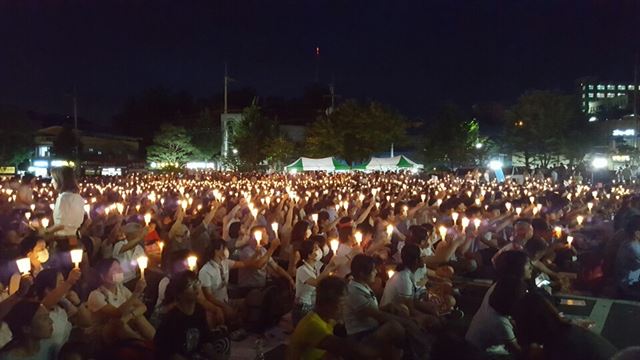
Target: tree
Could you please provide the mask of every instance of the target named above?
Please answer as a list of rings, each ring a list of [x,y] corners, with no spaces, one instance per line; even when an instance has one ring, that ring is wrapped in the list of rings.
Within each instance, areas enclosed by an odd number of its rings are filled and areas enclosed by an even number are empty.
[[[252,105],[244,109],[242,121],[237,125],[232,143],[237,152],[237,157],[242,169],[254,170],[267,158],[266,151],[266,147],[277,132],[277,124],[269,118],[263,116],[260,108],[254,100]]]
[[[0,108],[0,136],[3,140],[0,144],[0,165],[12,165],[17,167],[29,160],[30,156],[33,154],[34,142],[34,133],[33,131],[36,127],[29,118],[27,114],[17,109],[4,106]]]
[[[552,159],[560,155],[567,136],[573,125],[581,115],[579,105],[574,96],[548,91],[532,91],[523,95],[506,115],[505,134],[503,141],[507,150],[513,153],[521,153],[528,167],[534,159],[542,167],[548,166]]]
[[[305,147],[308,155],[316,157],[337,156],[342,158],[350,164],[355,162],[367,160],[372,155],[390,148],[392,144],[401,144],[406,141],[405,129],[407,125],[406,121],[401,115],[377,102],[362,104],[354,100],[349,100],[339,106],[332,114],[320,116],[312,125],[307,134]]]
[[[266,157],[274,166],[275,170],[281,170],[283,167],[285,162],[291,159],[295,151],[295,144],[289,139],[285,136],[282,135],[272,139],[266,146],[265,153]]]
[[[215,120],[211,111],[207,108],[203,109],[192,126],[188,129],[188,133],[191,138],[191,142],[197,151],[194,153],[194,158],[204,161],[211,161],[220,152],[221,144],[221,135],[220,122]]]
[[[76,155],[81,154],[81,143],[79,138],[75,132],[70,128],[65,126],[55,139],[54,138],[51,150],[54,156],[69,160],[75,159]]]
[[[184,128],[168,124],[162,124],[160,130],[153,138],[153,145],[149,146],[147,150],[148,156],[148,161],[170,166],[181,167],[195,155],[198,150],[191,144],[191,139],[187,132]]]
[[[453,104],[446,104],[436,115],[427,131],[424,141],[424,159],[426,164],[437,166],[446,166],[452,168],[456,166],[470,165],[480,160],[485,156],[490,144],[487,139],[480,136],[478,122],[467,115],[460,108]],[[475,146],[479,143],[484,145],[479,149]]]

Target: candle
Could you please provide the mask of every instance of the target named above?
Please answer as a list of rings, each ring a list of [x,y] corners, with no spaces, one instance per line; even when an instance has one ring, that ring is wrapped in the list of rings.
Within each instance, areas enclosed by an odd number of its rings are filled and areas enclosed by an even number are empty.
[[[118,203],[116,204],[116,208],[118,212],[118,213],[123,214],[124,210],[124,205],[122,203]],[[138,206],[137,204],[136,209],[139,210],[139,205]]]
[[[479,227],[481,224],[481,220],[477,218],[473,220],[475,228],[477,229],[475,230],[479,229]]]
[[[334,254],[336,253],[339,246],[339,241],[337,239],[333,239],[328,243],[330,243],[330,247]]]
[[[163,241],[159,241],[158,244],[159,247],[161,252],[162,252],[164,247],[164,243]]]
[[[457,212],[453,212],[452,215],[452,217],[454,224],[456,223],[459,217],[459,214]]]
[[[54,210],[55,206],[54,204],[50,204],[49,206],[51,210]]]
[[[560,238],[562,235],[562,228],[559,226],[555,226],[554,229],[554,233],[556,237],[556,238]]]
[[[48,228],[49,223],[49,219],[45,217],[46,218],[42,218],[40,221],[41,224],[44,229]]]
[[[259,242],[262,240],[262,232],[261,230],[257,230],[255,231],[254,232],[254,237],[258,243]]]
[[[193,255],[191,257],[190,255],[187,259],[188,266],[191,271],[194,271],[196,267],[197,263],[197,257]]]
[[[186,210],[187,206],[187,202],[186,200],[182,200],[181,202],[181,206],[183,210]],[[138,205],[136,208],[138,209]]]
[[[31,204],[30,207],[30,208],[32,212],[35,211],[35,204]]]
[[[520,207],[516,207],[516,213],[519,217],[521,213],[522,212],[522,208]]]
[[[254,208],[255,209],[251,209],[251,213],[253,218],[256,219],[257,219],[258,211],[258,210]]]
[[[534,196],[530,196],[529,199],[532,205],[535,203],[535,198]]]
[[[150,223],[151,219],[151,215],[150,213],[146,213],[144,216],[144,220],[146,225],[148,226]]]
[[[27,220],[29,220],[31,216],[31,213],[29,212],[25,212],[25,213],[24,215]]]
[[[75,268],[79,268],[79,264],[82,262],[83,254],[83,250],[81,249],[75,249],[70,251],[71,262],[75,264]]]
[[[271,227],[274,232],[276,235],[276,236],[278,235],[278,231],[279,225],[277,222],[275,222],[271,224]]]
[[[572,243],[574,239],[573,236],[567,236],[567,242],[570,247],[572,246]]]
[[[137,260],[138,266],[140,270],[142,279],[144,279],[144,270],[147,268],[148,264],[148,258],[145,256],[140,256]]]
[[[426,198],[426,194],[421,194],[421,201],[424,202],[425,202]]]
[[[463,231],[467,228],[470,222],[470,221],[467,217],[463,217],[461,220],[461,223]]]
[[[394,226],[392,224],[388,224],[386,228],[387,235],[390,237],[392,236],[394,230]]]
[[[395,273],[395,271],[391,269],[389,269],[388,271],[387,269],[387,273],[389,280]]]
[[[31,270],[31,262],[29,258],[22,258],[15,261],[21,274],[24,275],[28,274]]]
[[[582,215],[578,215],[576,218],[577,222],[579,226],[582,225],[584,218]]]
[[[313,222],[316,223],[318,222],[318,215],[319,214],[315,213],[311,215]]]
[[[354,235],[356,242],[357,245],[360,246],[362,241],[363,237],[362,233],[359,231],[357,231]]]
[[[505,205],[506,210],[509,211],[511,210],[512,206],[513,205],[509,202],[506,202]]]
[[[588,202],[587,205],[589,212],[591,212],[594,205],[592,202]]]
[[[438,229],[441,238],[443,241],[446,237],[447,233],[447,228],[444,226],[440,226]]]

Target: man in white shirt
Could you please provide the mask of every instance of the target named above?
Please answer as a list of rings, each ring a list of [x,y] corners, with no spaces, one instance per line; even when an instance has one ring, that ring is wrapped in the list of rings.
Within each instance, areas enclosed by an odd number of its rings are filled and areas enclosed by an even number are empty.
[[[113,245],[113,257],[119,261],[124,273],[124,283],[127,283],[137,277],[137,259],[145,254],[144,250],[141,244],[147,232],[147,228],[137,223],[129,223],[123,227],[124,239]]]
[[[295,287],[295,283],[291,276],[269,256],[267,262],[258,268],[241,268],[239,272],[239,286],[247,288],[261,288],[266,286],[267,280],[267,271],[276,276],[285,278],[290,284],[292,289]],[[269,243],[269,239],[266,230],[265,226],[254,226],[250,233],[252,238],[248,244],[241,249],[239,257],[241,261],[246,262],[265,257],[271,250],[268,250],[264,247]],[[256,230],[261,233],[261,238],[260,242],[256,241],[255,236]]]

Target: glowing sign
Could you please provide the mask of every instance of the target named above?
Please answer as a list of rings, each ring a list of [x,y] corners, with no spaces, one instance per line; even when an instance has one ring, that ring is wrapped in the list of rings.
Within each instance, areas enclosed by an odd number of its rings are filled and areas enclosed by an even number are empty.
[[[634,136],[635,134],[635,130],[633,129],[614,129],[612,133],[613,136]]]

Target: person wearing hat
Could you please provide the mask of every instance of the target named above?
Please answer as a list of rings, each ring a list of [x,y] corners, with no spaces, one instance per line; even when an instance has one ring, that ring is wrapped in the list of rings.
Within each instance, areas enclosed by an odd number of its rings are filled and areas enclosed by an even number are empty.
[[[149,228],[147,228],[138,223],[133,222],[125,225],[122,229],[124,235],[123,239],[114,244],[113,249],[113,257],[119,261],[124,273],[124,282],[126,285],[137,277],[137,271],[136,260],[141,256],[145,255],[144,250],[141,244]]]

